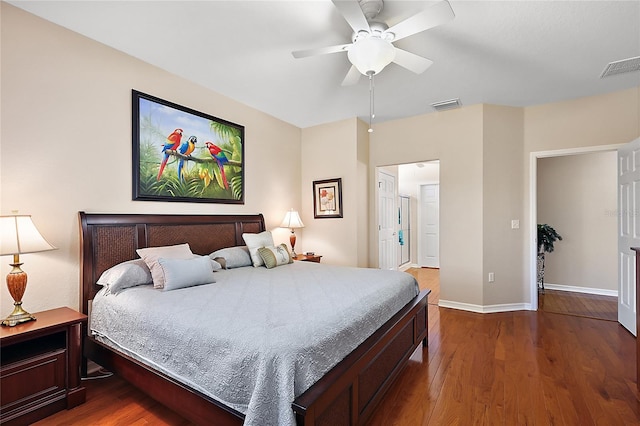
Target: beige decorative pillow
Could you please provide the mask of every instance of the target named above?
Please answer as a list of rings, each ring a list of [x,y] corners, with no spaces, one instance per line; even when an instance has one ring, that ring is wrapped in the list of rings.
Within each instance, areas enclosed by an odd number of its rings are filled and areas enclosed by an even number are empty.
[[[151,247],[136,250],[137,254],[141,257],[149,268],[153,280],[154,288],[164,288],[164,274],[162,269],[157,260],[161,258],[170,259],[190,259],[194,256],[188,244],[183,244],[171,246]]]
[[[286,245],[285,244],[281,244],[276,247],[262,247],[257,250],[265,265],[269,269],[286,264],[292,263],[293,261],[292,257]]]
[[[274,247],[274,244],[271,232],[269,231],[265,231],[257,234],[253,233],[243,233],[243,238],[248,248],[254,267],[262,266],[264,263],[262,259],[258,253],[258,249],[262,247]]]

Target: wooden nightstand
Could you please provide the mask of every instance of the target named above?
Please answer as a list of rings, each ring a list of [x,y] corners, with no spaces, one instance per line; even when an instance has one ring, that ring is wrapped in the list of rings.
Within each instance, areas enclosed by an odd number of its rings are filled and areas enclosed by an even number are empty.
[[[294,260],[299,261],[307,261],[311,262],[320,263],[322,256],[320,255],[311,255],[299,254],[293,258]]]
[[[87,316],[66,307],[35,313],[36,321],[31,321],[12,327],[0,327],[0,423],[8,425],[19,425],[32,423],[63,409],[69,409],[85,402],[86,392],[80,381],[81,340],[82,326],[87,320]]]

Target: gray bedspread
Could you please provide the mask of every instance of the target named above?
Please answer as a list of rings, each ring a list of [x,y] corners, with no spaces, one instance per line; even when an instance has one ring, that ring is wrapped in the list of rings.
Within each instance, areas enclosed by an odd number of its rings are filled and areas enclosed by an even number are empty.
[[[248,267],[215,272],[216,283],[164,292],[149,286],[132,287],[115,294],[105,295],[103,290],[94,298],[90,323],[91,330],[98,339],[129,354],[213,398],[245,414],[245,425],[295,425],[295,420],[291,406],[293,400],[307,389],[420,292],[413,276],[402,272],[333,266],[308,262],[295,262],[272,269]]]

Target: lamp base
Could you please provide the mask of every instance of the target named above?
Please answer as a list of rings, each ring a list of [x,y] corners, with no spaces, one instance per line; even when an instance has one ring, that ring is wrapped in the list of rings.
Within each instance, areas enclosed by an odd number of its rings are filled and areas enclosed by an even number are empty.
[[[31,321],[36,319],[35,316],[29,313],[22,308],[22,298],[26,289],[27,283],[27,274],[19,267],[23,264],[19,262],[19,256],[14,254],[14,263],[9,264],[14,268],[6,277],[7,287],[14,301],[14,311],[5,319],[0,323],[4,326],[14,326],[20,323]]]
[[[8,326],[12,327],[21,323],[36,320],[35,316],[29,313],[22,308],[22,302],[15,302],[14,305],[14,309],[12,313],[8,317],[3,320],[1,324],[4,326]]]
[[[290,240],[291,250],[291,254],[293,258],[297,257],[297,255],[295,252],[296,235],[295,234],[293,229],[291,229]]]

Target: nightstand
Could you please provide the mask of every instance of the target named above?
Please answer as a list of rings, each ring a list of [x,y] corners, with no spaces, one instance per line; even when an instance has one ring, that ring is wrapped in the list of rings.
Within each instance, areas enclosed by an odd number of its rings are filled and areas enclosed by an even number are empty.
[[[66,307],[35,313],[36,320],[9,327],[4,326],[0,328],[0,423],[8,425],[19,425],[32,423],[64,409],[69,409],[85,402],[86,390],[81,386],[80,371],[82,326],[87,320],[87,316]]]
[[[311,255],[299,254],[293,258],[294,260],[299,261],[307,261],[311,262],[320,263],[322,256],[320,255]]]

